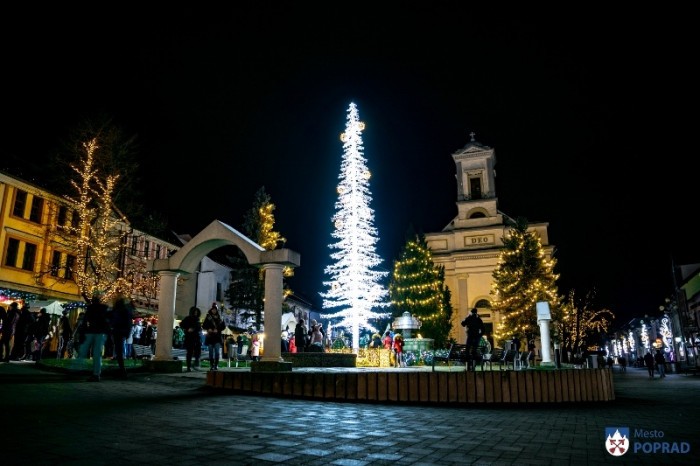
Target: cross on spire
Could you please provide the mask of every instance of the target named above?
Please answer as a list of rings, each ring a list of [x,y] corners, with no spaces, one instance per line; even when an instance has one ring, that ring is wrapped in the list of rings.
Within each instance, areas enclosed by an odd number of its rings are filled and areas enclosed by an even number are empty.
[[[474,133],[473,131],[469,133],[469,134],[471,138],[471,142],[475,142],[475,131]]]

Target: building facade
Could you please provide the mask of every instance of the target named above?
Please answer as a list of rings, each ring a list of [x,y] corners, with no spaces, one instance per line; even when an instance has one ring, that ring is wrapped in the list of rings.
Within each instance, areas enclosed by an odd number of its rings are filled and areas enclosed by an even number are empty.
[[[493,274],[503,245],[503,239],[508,233],[507,221],[511,219],[499,210],[495,183],[496,173],[495,169],[496,161],[494,149],[476,142],[472,133],[470,142],[461,149],[451,154],[456,166],[457,196],[457,216],[439,232],[425,233],[426,241],[431,250],[434,263],[445,267],[445,284],[450,289],[453,310],[452,331],[450,336],[459,342],[465,341],[465,332],[461,323],[471,309],[476,307],[486,326],[488,335],[492,335],[494,327],[500,322],[500,316],[491,311]],[[530,223],[528,229],[539,235],[546,257],[551,258],[554,248],[548,241],[548,223]],[[502,346],[503,342],[495,342],[497,346]]]
[[[36,301],[60,302],[65,305],[80,304],[84,300],[74,279],[74,269],[77,260],[72,243],[71,233],[78,224],[78,213],[76,207],[67,200],[51,193],[38,186],[0,171],[0,305],[6,306],[15,301],[31,305]],[[122,271],[131,270],[130,279],[141,282],[144,277],[146,260],[167,257],[179,248],[173,244],[120,224],[119,228],[124,228],[122,250],[119,260],[119,266]],[[145,314],[157,314],[158,302],[157,281],[151,286],[142,286],[134,297],[138,312]]]

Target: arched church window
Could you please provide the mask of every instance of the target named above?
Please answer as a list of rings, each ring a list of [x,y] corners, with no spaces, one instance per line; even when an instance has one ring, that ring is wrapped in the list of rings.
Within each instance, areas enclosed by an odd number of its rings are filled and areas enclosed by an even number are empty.
[[[478,301],[477,302],[475,305],[476,308],[481,308],[490,309],[491,307],[491,305],[489,301],[485,299],[482,299]]]

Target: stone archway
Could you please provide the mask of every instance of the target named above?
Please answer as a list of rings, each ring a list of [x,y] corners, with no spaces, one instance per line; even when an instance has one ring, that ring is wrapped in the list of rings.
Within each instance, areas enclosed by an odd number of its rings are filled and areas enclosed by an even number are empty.
[[[202,258],[212,251],[221,247],[231,245],[236,246],[243,252],[249,264],[265,269],[265,300],[264,309],[266,325],[270,333],[266,341],[263,361],[279,362],[281,355],[281,339],[274,337],[279,330],[274,324],[280,325],[283,296],[283,267],[298,267],[300,263],[300,254],[288,249],[266,250],[230,226],[222,222],[215,220],[169,258],[149,261],[147,270],[159,273],[160,281],[159,306],[158,317],[159,328],[154,361],[156,366],[160,363],[164,366],[172,362],[172,335],[175,311],[177,280],[180,275],[194,273]]]

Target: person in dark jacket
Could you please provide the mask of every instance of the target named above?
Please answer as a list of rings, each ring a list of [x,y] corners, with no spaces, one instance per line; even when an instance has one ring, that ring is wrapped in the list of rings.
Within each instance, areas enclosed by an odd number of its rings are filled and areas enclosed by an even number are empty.
[[[50,332],[51,319],[47,312],[46,308],[41,308],[39,312],[39,316],[35,322],[32,341],[37,343],[35,347],[33,342],[32,353],[32,360],[36,362],[41,360],[44,344],[48,337]]]
[[[17,302],[11,303],[3,320],[2,327],[0,330],[0,360],[4,362],[9,362],[11,358],[11,346],[10,344],[15,332],[17,323],[19,316],[19,307]]]
[[[180,326],[185,331],[184,346],[186,350],[186,358],[187,372],[195,371],[199,371],[201,352],[201,340],[202,326],[200,320],[201,314],[201,310],[194,306],[189,309],[189,315],[181,321]],[[191,364],[194,358],[194,366]]]
[[[127,378],[127,373],[124,362],[126,347],[126,339],[131,335],[133,322],[134,311],[131,302],[126,298],[120,297],[115,300],[111,313],[111,329],[114,347],[114,353],[119,366],[118,378]]]
[[[83,321],[85,336],[85,341],[80,345],[79,358],[83,359],[87,358],[89,348],[92,348],[93,369],[93,373],[87,380],[93,382],[100,382],[102,363],[102,354],[106,338],[110,331],[108,320],[108,306],[101,301],[101,296],[96,294],[92,298],[90,304],[87,305]]]
[[[33,339],[32,328],[35,322],[35,318],[27,305],[23,305],[19,311],[19,316],[16,323],[14,337],[14,341],[12,349],[12,360],[22,360],[30,358],[31,354],[31,350],[30,346]]]
[[[206,332],[205,343],[208,347],[210,366],[210,371],[217,371],[220,354],[223,343],[222,333],[225,327],[225,324],[218,310],[216,303],[213,303],[206,316],[202,327]]]
[[[294,334],[295,344],[297,352],[304,352],[306,347],[306,336],[307,332],[304,326],[304,320],[300,319],[296,325]]]
[[[653,355],[647,350],[646,354],[644,356],[643,360],[646,367],[648,371],[649,376],[652,380],[654,377],[654,368],[655,360]]]
[[[481,336],[485,330],[485,326],[482,320],[478,315],[477,309],[473,308],[470,313],[461,323],[462,327],[466,327],[467,338],[466,341],[466,345],[468,348],[470,359],[468,363],[471,367],[471,370],[475,370],[475,365],[479,358],[478,351],[478,347]]]

